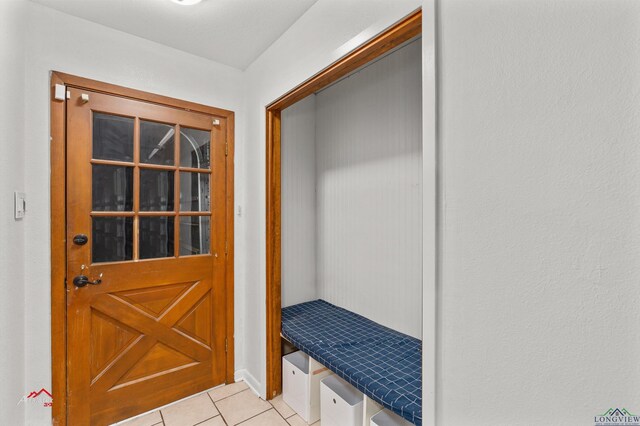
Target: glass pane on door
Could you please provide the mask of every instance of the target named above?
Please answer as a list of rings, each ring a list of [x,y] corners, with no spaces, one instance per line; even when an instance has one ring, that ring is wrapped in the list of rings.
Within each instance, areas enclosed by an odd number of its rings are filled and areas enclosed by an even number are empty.
[[[94,113],[93,118],[93,158],[97,159],[129,162],[133,161],[133,151],[134,119],[132,118],[99,113]]]
[[[208,254],[210,251],[210,216],[184,216],[180,218],[180,255],[183,256],[187,255]]]
[[[133,217],[94,217],[92,220],[92,260],[94,263],[103,262],[125,261],[133,259]]]
[[[180,172],[180,211],[193,211],[202,212],[210,210],[210,202],[209,175],[205,173],[200,173]]]
[[[210,169],[210,132],[195,129],[185,128],[181,128],[180,133],[181,138],[180,143],[180,165],[183,167],[206,169]]]
[[[163,216],[159,217],[139,217],[139,259],[145,259],[169,257],[174,257],[174,217]]]
[[[164,165],[174,165],[175,143],[175,127],[170,125],[141,120],[140,123],[140,163]]]
[[[132,211],[133,207],[133,168],[129,167],[102,165],[94,165],[92,167],[92,211]]]
[[[140,172],[140,211],[172,211],[174,208],[174,172],[162,170],[148,170],[142,169]]]

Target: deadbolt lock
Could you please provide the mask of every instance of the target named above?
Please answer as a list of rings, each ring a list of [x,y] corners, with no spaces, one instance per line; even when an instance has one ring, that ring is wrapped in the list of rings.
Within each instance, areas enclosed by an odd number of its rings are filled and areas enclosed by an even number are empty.
[[[88,238],[87,235],[82,234],[78,234],[73,237],[73,243],[80,246],[84,245],[88,242]]]

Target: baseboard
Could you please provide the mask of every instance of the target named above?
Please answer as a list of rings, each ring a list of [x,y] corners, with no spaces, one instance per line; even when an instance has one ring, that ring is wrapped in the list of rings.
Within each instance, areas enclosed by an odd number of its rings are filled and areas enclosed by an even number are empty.
[[[255,379],[255,378],[248,370],[244,369],[239,369],[234,374],[234,378],[236,381],[243,380],[255,394],[264,399],[266,399],[264,394],[260,391],[262,387],[259,381]]]

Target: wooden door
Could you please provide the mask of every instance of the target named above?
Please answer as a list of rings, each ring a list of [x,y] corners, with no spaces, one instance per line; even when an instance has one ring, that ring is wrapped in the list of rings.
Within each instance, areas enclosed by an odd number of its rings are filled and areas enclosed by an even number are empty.
[[[225,382],[225,299],[225,165],[226,121],[213,116],[80,89],[71,88],[67,108],[67,354],[68,425],[105,425],[146,411]]]

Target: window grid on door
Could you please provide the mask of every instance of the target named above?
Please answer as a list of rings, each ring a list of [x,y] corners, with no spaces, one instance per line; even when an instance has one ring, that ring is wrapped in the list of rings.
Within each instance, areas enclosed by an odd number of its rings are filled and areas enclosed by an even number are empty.
[[[92,263],[102,262],[169,258],[211,253],[211,180],[212,176],[210,156],[211,150],[211,132],[174,124],[162,123],[136,117],[122,117],[93,111],[93,146],[91,162],[93,170],[92,197]],[[151,133],[154,128],[166,132],[155,147],[146,139],[143,147],[140,140],[147,128]],[[124,232],[124,240],[118,242],[117,236],[109,239],[107,233],[99,234],[96,230],[96,225],[109,226],[119,226],[116,234]],[[118,147],[111,149],[102,146],[95,138],[110,139]],[[166,187],[166,198],[163,193],[153,194],[154,182],[157,190],[161,183]],[[97,248],[101,245],[107,256],[97,255]],[[147,243],[151,240],[151,246],[140,246],[144,236]],[[172,154],[164,147],[173,141]],[[159,228],[166,232],[166,242],[161,242],[162,233]],[[124,129],[109,128],[109,119],[112,128],[117,124],[123,125]],[[132,148],[127,140],[132,135]],[[133,135],[129,128],[133,120]],[[117,253],[107,253],[112,247]],[[143,149],[147,158],[141,158]],[[119,186],[121,194],[117,194]]]

